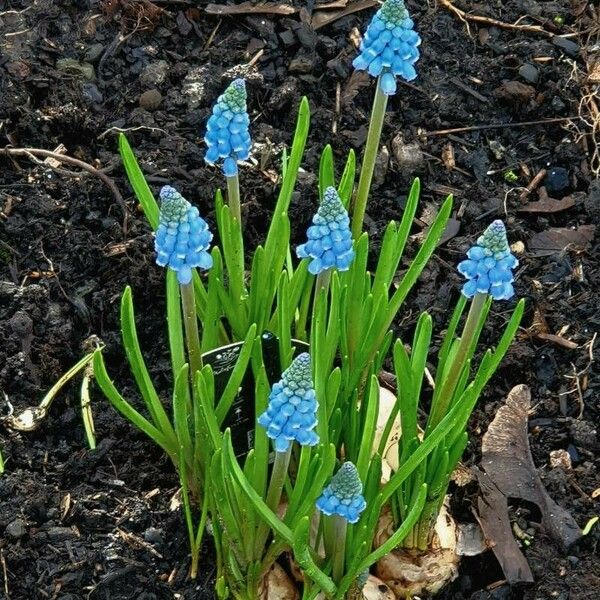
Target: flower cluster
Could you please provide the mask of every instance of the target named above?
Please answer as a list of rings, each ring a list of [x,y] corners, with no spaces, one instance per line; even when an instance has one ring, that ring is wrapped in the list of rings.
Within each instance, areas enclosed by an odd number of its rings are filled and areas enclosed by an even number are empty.
[[[317,444],[319,439],[314,429],[318,423],[316,414],[318,406],[312,381],[312,372],[310,355],[305,352],[296,357],[290,366],[284,372],[280,381],[273,386],[269,398],[269,403],[267,409],[258,419],[258,423],[264,427],[269,438],[273,439],[276,451],[281,452],[287,451],[291,442],[296,441],[301,445],[308,446],[313,446]]]
[[[408,13],[403,0],[386,0],[370,22],[361,44],[360,53],[353,61],[353,66],[358,70],[367,70],[371,76],[381,76],[380,82],[382,91],[387,95],[393,95],[396,91],[396,76],[400,76],[407,81],[413,80],[417,75],[414,65],[420,56],[418,48],[421,42],[420,35],[413,29],[414,24]]]
[[[169,186],[164,186],[159,193],[161,201],[159,223],[155,239],[156,263],[161,266],[167,266],[177,272],[177,277],[180,284],[189,284],[192,277],[192,268],[199,267],[203,269],[210,269],[213,263],[211,255],[207,251],[213,236],[209,230],[206,222],[200,217],[198,209],[190,204],[177,190]]]
[[[462,289],[462,293],[469,298],[478,293],[489,293],[494,299],[499,300],[509,299],[514,295],[512,270],[518,265],[518,261],[510,251],[504,224],[499,219],[492,223],[478,239],[476,244],[467,253],[468,259],[459,263],[458,270],[467,280]]]
[[[317,508],[326,515],[337,515],[345,519],[350,523],[355,523],[359,520],[360,514],[366,507],[366,502],[362,494],[362,484],[359,477],[358,472],[354,464],[350,462],[344,462],[338,471],[332,478],[329,484],[323,491],[316,503]]]
[[[348,270],[354,258],[354,253],[350,228],[350,220],[341,200],[334,187],[327,187],[322,202],[317,213],[313,218],[313,225],[308,228],[307,232],[308,242],[297,247],[296,251],[298,258],[312,258],[308,268],[310,273],[317,275],[323,271],[334,267],[341,271]]]
[[[205,161],[211,165],[216,163],[219,159],[223,159],[222,169],[225,176],[230,178],[238,173],[237,162],[248,158],[251,145],[251,141],[249,133],[249,118],[246,106],[246,91],[244,79],[235,79],[218,99],[213,109],[212,114],[208,121],[205,142],[208,149],[205,155]]]

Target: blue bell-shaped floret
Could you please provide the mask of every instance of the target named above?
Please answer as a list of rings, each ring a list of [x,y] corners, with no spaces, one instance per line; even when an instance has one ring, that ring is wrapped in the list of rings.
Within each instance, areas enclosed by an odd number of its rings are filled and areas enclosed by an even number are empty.
[[[212,267],[213,261],[208,249],[213,236],[209,230],[206,222],[200,217],[198,209],[190,204],[177,190],[169,186],[164,186],[160,192],[161,203],[160,208],[159,224],[155,239],[156,262],[159,266],[168,267],[177,272],[178,283],[189,284],[192,278],[192,269],[198,267],[205,270]]]
[[[241,79],[235,79],[218,99],[208,120],[205,141],[207,148],[204,160],[211,165],[223,160],[222,169],[225,176],[230,178],[238,173],[237,161],[248,159],[251,146],[251,140],[249,132],[249,116],[247,112],[245,80]]]
[[[403,0],[386,0],[373,17],[363,38],[360,48],[360,54],[353,60],[353,66],[358,70],[366,70],[373,77],[381,77],[380,83],[382,91],[387,95],[393,95],[396,91],[396,77],[399,76],[408,81],[415,79],[417,74],[414,66],[420,56],[418,48],[421,42],[420,36],[414,29],[414,23],[410,17]]]
[[[514,295],[513,282],[513,269],[518,266],[518,260],[510,251],[504,224],[501,220],[495,220],[478,239],[476,245],[470,248],[467,254],[468,259],[459,263],[458,270],[467,280],[462,289],[462,293],[469,299],[477,293],[487,293],[497,300],[504,300],[509,299]]]

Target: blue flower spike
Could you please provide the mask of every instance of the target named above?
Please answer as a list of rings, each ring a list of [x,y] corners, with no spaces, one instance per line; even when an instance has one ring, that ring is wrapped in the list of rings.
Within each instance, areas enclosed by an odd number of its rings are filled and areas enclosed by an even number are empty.
[[[169,186],[164,186],[160,192],[161,203],[160,208],[159,223],[155,239],[156,262],[159,266],[168,267],[175,271],[180,284],[189,284],[192,278],[192,269],[196,267],[206,270],[212,267],[213,261],[208,249],[213,236],[209,230],[206,222],[200,217],[198,209],[190,204],[177,190]]]
[[[329,516],[334,515],[341,517],[350,523],[355,523],[359,520],[361,512],[366,508],[366,502],[362,494],[363,487],[359,477],[358,472],[354,464],[346,461],[332,478],[329,484],[323,491],[316,503],[317,508],[324,514]]]
[[[420,36],[414,29],[414,23],[410,17],[403,0],[385,0],[383,4],[372,19],[363,38],[360,49],[360,54],[353,60],[353,66],[358,70],[367,70],[372,77],[381,77],[380,83],[382,92],[387,95],[393,95],[397,92],[396,77],[399,76],[408,81],[415,79],[417,74],[414,66],[420,55],[418,48],[421,42]]]
[[[238,174],[237,162],[249,158],[251,143],[249,131],[249,117],[247,112],[246,101],[247,97],[244,79],[235,79],[218,99],[208,120],[205,141],[207,148],[205,159],[207,163],[213,165],[223,158],[222,170],[225,176],[230,178]]]
[[[323,199],[317,213],[313,218],[313,225],[308,228],[307,233],[308,241],[304,244],[297,246],[296,253],[299,258],[312,258],[308,268],[310,274],[317,275],[330,268],[335,268],[340,271],[347,271],[354,258],[354,251],[352,245],[352,237],[349,225],[350,221],[348,214],[335,188],[329,186],[324,193]]]
[[[510,251],[504,224],[501,220],[495,220],[478,239],[476,243],[467,253],[468,259],[459,263],[458,270],[467,280],[462,289],[462,293],[469,299],[477,293],[487,293],[497,300],[508,300],[514,295],[512,270],[518,266],[518,260]]]
[[[272,387],[269,398],[267,409],[258,419],[258,423],[266,429],[267,436],[273,440],[276,452],[286,452],[289,448],[291,442],[295,441],[304,446],[315,446],[320,439],[314,430],[317,424],[317,411],[318,405],[312,380],[311,359],[309,353],[302,353],[296,357],[288,368],[283,372],[281,380]]]

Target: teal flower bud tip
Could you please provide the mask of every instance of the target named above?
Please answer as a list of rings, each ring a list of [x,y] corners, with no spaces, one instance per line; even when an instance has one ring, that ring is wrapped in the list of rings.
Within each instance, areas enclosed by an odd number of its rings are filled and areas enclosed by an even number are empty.
[[[269,398],[269,403],[267,409],[258,419],[258,423],[266,429],[267,436],[273,440],[277,452],[286,452],[289,448],[291,442],[295,441],[304,446],[315,446],[319,440],[318,436],[314,430],[317,424],[317,411],[318,405],[312,380],[312,371],[310,355],[305,352],[296,357],[289,367],[284,372],[280,381],[273,385]]]
[[[155,239],[156,262],[159,266],[168,267],[177,272],[178,283],[187,284],[191,281],[193,268],[208,269],[212,267],[212,257],[207,251],[213,236],[209,230],[206,222],[200,217],[198,209],[190,204],[174,187],[164,186],[160,192],[161,203],[159,217],[159,223]]]
[[[238,173],[237,162],[249,158],[251,143],[249,131],[249,118],[246,106],[246,94],[245,81],[241,79],[235,79],[218,99],[208,120],[205,141],[207,148],[204,160],[209,164],[214,164],[223,159],[222,169],[225,176],[230,178]]]
[[[348,214],[334,187],[328,187],[324,193],[323,199],[317,213],[313,218],[313,225],[308,228],[307,232],[308,242],[297,247],[296,251],[298,258],[312,258],[307,270],[315,276],[328,269],[333,268],[342,271],[348,270],[354,258],[354,251],[352,245],[352,239]]]
[[[374,16],[369,25],[362,41],[359,55],[353,60],[353,66],[358,70],[367,70],[371,76],[377,77],[381,76],[380,83],[382,91],[387,95],[393,95],[396,91],[396,75],[408,81],[415,79],[417,75],[414,65],[420,57],[418,47],[421,42],[420,36],[414,29],[414,24],[402,0],[386,0]]]
[[[354,464],[346,461],[332,478],[329,484],[323,491],[316,503],[317,508],[326,515],[336,515],[345,519],[350,523],[356,523],[359,519],[361,513],[366,507],[366,502],[362,494],[363,487],[359,477],[358,472]]]
[[[518,260],[510,251],[504,224],[501,220],[495,220],[478,239],[476,244],[467,253],[467,259],[459,263],[458,270],[468,281],[462,287],[462,292],[468,299],[478,293],[488,293],[496,300],[510,299],[514,294],[512,270],[518,266]]]

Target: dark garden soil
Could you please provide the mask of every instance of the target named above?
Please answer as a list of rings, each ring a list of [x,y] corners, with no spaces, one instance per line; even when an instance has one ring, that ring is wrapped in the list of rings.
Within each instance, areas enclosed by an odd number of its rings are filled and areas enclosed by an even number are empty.
[[[0,155],[0,404],[6,394],[16,411],[38,403],[54,381],[81,357],[87,340],[93,334],[103,340],[109,370],[129,398],[135,396],[120,343],[117,306],[125,284],[133,287],[140,339],[158,386],[167,402],[170,370],[165,342],[163,273],[153,262],[152,235],[129,189],[117,151],[117,131],[125,130],[155,191],[166,182],[177,186],[213,224],[212,196],[222,177],[203,163],[203,127],[215,98],[234,74],[247,76],[255,161],[241,170],[246,242],[250,248],[261,240],[277,193],[276,175],[281,148],[290,141],[299,97],[309,96],[313,124],[291,212],[294,243],[299,241],[316,206],[315,183],[320,150],[331,142],[340,168],[346,152],[365,143],[373,85],[352,75],[353,44],[373,10],[358,11],[314,30],[310,20],[328,15],[312,0],[277,3],[303,10],[287,14],[246,14],[233,17],[207,14],[205,1],[177,0],[0,0],[0,146],[63,151],[107,173],[125,199],[129,216],[125,233],[122,204],[104,181],[71,165],[44,161],[46,157]],[[597,425],[600,417],[600,390],[593,337],[600,324],[600,255],[595,231],[600,215],[599,159],[592,130],[594,110],[598,135],[598,106],[593,95],[600,80],[599,13],[597,2],[514,0],[475,3],[459,0],[456,5],[470,14],[543,29],[504,29],[489,22],[464,22],[444,3],[408,1],[423,38],[419,78],[391,100],[383,133],[388,150],[380,155],[366,226],[377,241],[387,220],[398,219],[412,177],[422,177],[422,205],[407,255],[414,255],[419,236],[447,193],[455,193],[455,222],[400,313],[397,330],[407,340],[420,310],[431,310],[439,337],[458,294],[459,278],[454,266],[477,235],[493,218],[504,218],[521,262],[515,290],[528,301],[524,327],[472,418],[472,441],[465,455],[465,465],[478,464],[481,437],[510,388],[524,382],[532,388],[530,441],[535,463],[551,497],[572,513],[581,528],[599,511],[600,465]],[[114,412],[96,389],[93,393],[93,410],[99,443],[96,452],[87,450],[78,402],[78,385],[71,385],[56,401],[38,431],[18,434],[0,425],[0,443],[7,467],[0,479],[0,597],[13,600],[48,599],[211,599],[215,560],[207,542],[197,583],[186,580],[188,561],[187,539],[177,498],[178,480],[162,453]],[[536,580],[532,585],[508,586],[491,554],[465,561],[458,579],[439,597],[447,599],[590,600],[600,598],[599,526],[567,553],[536,527],[536,513],[515,505],[511,514],[518,527],[535,535],[525,551]],[[485,336],[493,343],[513,304],[496,303]],[[543,167],[553,172],[525,199],[518,196]],[[476,491],[460,494],[460,515],[469,518]],[[572,466],[551,466],[550,451],[566,450]],[[554,39],[544,33],[573,35]]]

